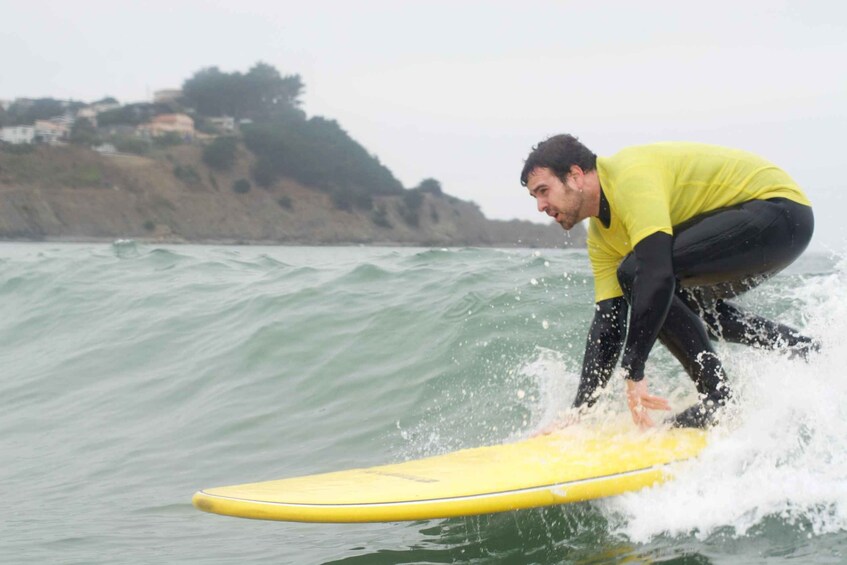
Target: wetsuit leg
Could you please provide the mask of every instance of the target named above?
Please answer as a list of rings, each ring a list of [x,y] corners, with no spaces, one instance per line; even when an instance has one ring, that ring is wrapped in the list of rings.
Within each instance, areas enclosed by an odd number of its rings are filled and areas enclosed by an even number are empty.
[[[754,200],[732,207],[706,213],[674,227],[673,246],[674,273],[683,288],[698,288],[700,297],[714,300],[734,297],[758,285],[791,264],[807,247],[813,232],[814,222],[811,208],[782,198],[767,200]]]
[[[788,327],[745,312],[725,299],[736,296],[760,284],[789,265],[804,251],[812,236],[814,224],[811,208],[785,199],[778,198],[764,201],[756,200],[696,217],[674,228],[673,258],[675,275],[685,290],[681,298],[708,324],[711,335],[733,342],[773,349],[789,347],[807,351],[816,347],[813,341]]]
[[[814,225],[811,208],[785,199],[757,200],[703,214],[673,228],[673,273],[680,284],[658,338],[680,361],[695,382],[705,402],[688,409],[674,419],[674,424],[682,426],[703,426],[711,420],[712,406],[724,403],[729,394],[723,369],[712,348],[704,322],[709,321],[709,330],[714,335],[730,336],[735,341],[774,347],[791,335],[797,343],[813,343],[789,328],[757,317],[749,317],[724,301],[754,287],[785,268],[801,254],[810,241]],[[630,254],[621,264],[617,273],[626,297],[635,273],[634,257]],[[766,330],[756,338],[749,337],[757,326]],[[712,319],[701,313],[714,310]]]
[[[709,335],[713,340],[722,339],[731,343],[737,343],[765,349],[785,351],[791,355],[807,358],[809,353],[820,350],[819,342],[802,334],[790,327],[761,317],[743,310],[736,305],[721,298],[708,305],[701,299],[697,299],[695,289],[684,290],[683,300],[701,317],[706,324]]]

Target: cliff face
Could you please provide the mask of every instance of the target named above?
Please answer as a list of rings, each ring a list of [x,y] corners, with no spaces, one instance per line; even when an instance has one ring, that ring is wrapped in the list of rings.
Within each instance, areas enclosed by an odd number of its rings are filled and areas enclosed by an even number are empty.
[[[0,151],[0,239],[66,239],[73,240],[130,238],[177,242],[268,243],[319,245],[342,244],[370,244],[556,247],[584,245],[585,233],[579,225],[568,235],[557,225],[544,226],[522,221],[494,221],[486,219],[475,205],[446,195],[424,194],[419,207],[411,215],[401,195],[373,197],[373,210],[338,210],[327,194],[286,179],[266,189],[254,186],[242,194],[232,189],[237,180],[249,179],[253,156],[242,149],[231,171],[217,172],[203,164],[199,147],[179,146],[150,158],[126,155],[104,156],[84,148],[70,147],[39,147],[31,153],[17,154]]]

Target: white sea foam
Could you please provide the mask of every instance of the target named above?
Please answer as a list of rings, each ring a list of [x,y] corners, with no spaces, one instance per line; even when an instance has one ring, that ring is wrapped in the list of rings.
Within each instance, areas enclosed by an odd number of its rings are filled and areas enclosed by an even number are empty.
[[[536,346],[535,356],[519,369],[518,374],[525,378],[530,379],[533,384],[534,394],[525,397],[525,405],[532,415],[533,432],[543,429],[553,423],[567,407],[575,392],[578,375],[569,370],[563,355],[559,352],[544,347]]]
[[[660,535],[693,535],[703,540],[716,533],[744,536],[764,524],[767,518],[777,518],[810,536],[847,530],[847,373],[847,296],[847,259],[830,275],[807,278],[803,285],[788,293],[780,286],[778,302],[784,305],[786,300],[797,306],[778,317],[822,341],[822,352],[805,361],[747,347],[719,345],[719,351],[726,364],[735,395],[724,422],[710,433],[709,445],[697,460],[678,466],[676,480],[645,490],[596,502],[616,532],[635,542],[646,542]],[[533,393],[521,399],[532,414],[528,434],[548,426],[566,411],[575,393],[579,370],[575,352],[560,352],[538,347],[535,356],[519,369],[518,374],[531,380]],[[680,379],[681,369],[663,352],[656,355],[651,386],[656,392],[670,397],[674,407],[683,407],[694,398],[691,383]],[[622,383],[614,378],[587,422],[626,418]]]
[[[843,295],[847,284],[847,264],[841,263],[833,275],[811,279],[790,298],[803,305],[801,314],[807,321],[803,330],[822,339],[824,349],[807,363],[799,360],[790,361],[776,354],[733,347],[727,363],[738,399],[731,418],[711,433],[710,444],[698,459],[679,470],[676,480],[647,490],[612,498],[598,503],[617,531],[633,541],[644,542],[660,535],[695,535],[702,540],[719,531],[740,536],[747,534],[766,518],[775,517],[812,535],[847,530],[847,380],[844,368],[847,364],[847,298]]]

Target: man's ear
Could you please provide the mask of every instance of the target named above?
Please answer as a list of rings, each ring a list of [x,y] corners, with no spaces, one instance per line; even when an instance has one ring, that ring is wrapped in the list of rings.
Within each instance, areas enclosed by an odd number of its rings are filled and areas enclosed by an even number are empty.
[[[581,183],[584,176],[584,171],[580,166],[576,165],[571,165],[569,170],[569,174],[573,175],[574,179],[578,186],[581,186]]]

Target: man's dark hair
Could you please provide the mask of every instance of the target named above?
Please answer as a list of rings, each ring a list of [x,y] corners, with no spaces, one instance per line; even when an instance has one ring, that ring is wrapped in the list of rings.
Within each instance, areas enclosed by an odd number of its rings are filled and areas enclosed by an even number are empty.
[[[572,165],[577,165],[586,172],[596,169],[596,155],[581,143],[578,138],[569,134],[559,134],[543,141],[533,148],[525,162],[520,179],[522,185],[526,187],[529,174],[536,168],[548,168],[558,177],[564,181]]]

